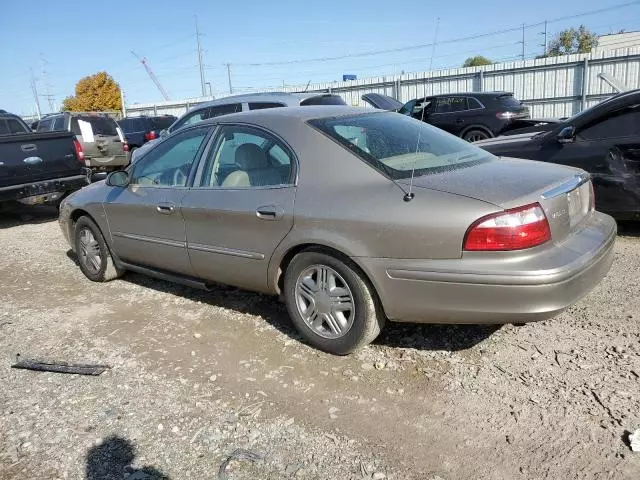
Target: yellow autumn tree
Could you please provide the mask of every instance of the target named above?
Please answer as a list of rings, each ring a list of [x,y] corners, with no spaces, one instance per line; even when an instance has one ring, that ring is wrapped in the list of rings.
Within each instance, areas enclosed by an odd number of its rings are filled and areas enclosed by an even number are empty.
[[[122,106],[119,86],[111,76],[107,72],[103,71],[89,76],[85,77],[78,81],[75,88],[75,96],[71,96],[64,99],[62,110],[67,111],[106,111],[121,110]]]

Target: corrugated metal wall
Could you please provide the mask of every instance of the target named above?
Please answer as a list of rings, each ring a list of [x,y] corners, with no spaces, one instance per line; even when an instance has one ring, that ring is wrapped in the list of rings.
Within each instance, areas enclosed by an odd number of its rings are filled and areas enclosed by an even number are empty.
[[[511,91],[516,97],[530,106],[532,116],[537,118],[570,116],[617,92],[599,76],[604,72],[630,88],[640,88],[640,47],[634,47],[593,53],[511,62],[485,66],[367,78],[353,81],[312,84],[308,87],[308,91],[330,92],[340,94],[348,104],[356,106],[367,106],[361,99],[362,94],[375,92],[392,96],[403,102],[416,98],[435,94],[480,91]],[[193,99],[153,104],[127,106],[128,115],[138,115],[167,114],[180,115],[188,110],[188,105],[193,105],[204,99]],[[306,90],[306,84],[285,88],[291,92]]]

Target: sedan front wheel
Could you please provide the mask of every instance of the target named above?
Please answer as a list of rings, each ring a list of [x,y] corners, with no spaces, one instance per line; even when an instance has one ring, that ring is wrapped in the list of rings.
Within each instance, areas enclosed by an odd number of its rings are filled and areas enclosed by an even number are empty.
[[[99,228],[92,219],[87,216],[82,216],[77,221],[75,225],[75,252],[77,256],[79,265],[81,270],[88,279],[97,282],[105,282],[119,277],[124,273],[123,269],[117,267],[114,263],[105,240]]]
[[[309,250],[294,256],[285,273],[285,298],[290,317],[298,330],[308,342],[317,348],[333,354],[342,355],[348,354],[374,340],[380,332],[385,320],[384,315],[379,307],[373,289],[355,266],[319,251]]]

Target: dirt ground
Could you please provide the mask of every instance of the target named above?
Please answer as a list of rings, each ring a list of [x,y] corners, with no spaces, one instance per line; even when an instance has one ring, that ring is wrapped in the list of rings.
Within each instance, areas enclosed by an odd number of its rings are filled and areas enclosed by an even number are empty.
[[[608,277],[582,301],[554,320],[519,327],[447,326],[389,324],[376,343],[349,357],[333,357],[304,345],[291,327],[284,307],[273,298],[224,287],[206,293],[133,274],[104,285],[85,280],[69,252],[50,208],[24,209],[14,214],[0,213],[0,479],[9,479],[263,479],[577,479],[640,479],[640,454],[630,451],[627,434],[640,426],[640,228],[618,238],[614,265]],[[79,376],[11,369],[14,354],[29,358],[111,365],[101,376]],[[237,455],[220,474],[220,466],[234,451]]]

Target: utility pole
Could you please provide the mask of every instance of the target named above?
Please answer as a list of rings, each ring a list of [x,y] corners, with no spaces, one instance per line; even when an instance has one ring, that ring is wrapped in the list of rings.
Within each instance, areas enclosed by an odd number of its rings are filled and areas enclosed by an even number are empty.
[[[125,99],[124,94],[122,88],[119,88],[120,95],[121,99],[121,103],[122,113],[123,118],[127,117],[126,116],[126,112]]]
[[[547,25],[548,23],[545,19],[544,26],[544,31],[539,34],[544,36],[544,43],[539,46],[542,46],[543,48],[543,56],[546,56],[547,54]]]
[[[196,33],[197,45],[198,57],[200,73],[201,86],[202,96],[204,97],[206,96],[205,79],[202,58],[202,50],[200,40],[200,34],[198,29],[198,25],[197,16],[195,16],[195,23]]]
[[[432,69],[433,60],[439,32],[440,17],[438,17],[436,22],[436,26],[435,30],[434,39],[432,44],[432,48],[430,61],[429,66],[429,71],[433,70]],[[394,66],[394,77],[395,75],[395,64]]]
[[[35,78],[32,67],[30,70],[31,74],[31,85],[38,117],[38,119],[41,119],[41,111],[38,94],[36,82]]]
[[[41,73],[41,78],[44,83],[45,90],[45,94],[41,95],[46,98],[48,103],[50,112],[55,112],[55,95],[51,93],[51,86],[48,81],[48,76],[46,67],[49,63],[45,58],[43,53],[40,53]]]
[[[227,69],[228,77],[229,94],[232,94],[233,92],[231,76],[231,64],[229,63],[227,63],[223,65],[225,65]]]
[[[522,46],[522,50],[521,57],[524,62],[525,58],[525,25],[523,22],[522,27],[522,42],[521,40]]]

